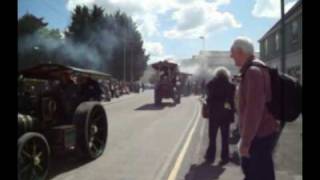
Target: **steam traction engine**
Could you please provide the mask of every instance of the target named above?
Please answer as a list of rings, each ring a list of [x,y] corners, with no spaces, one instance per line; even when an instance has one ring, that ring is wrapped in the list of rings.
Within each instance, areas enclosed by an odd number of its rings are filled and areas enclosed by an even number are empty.
[[[72,67],[55,64],[43,64],[19,72],[18,81],[18,133],[17,137],[18,145],[18,180],[31,179],[45,179],[47,175],[51,159],[53,155],[71,151],[79,152],[82,158],[91,160],[100,157],[104,151],[107,142],[108,128],[107,115],[104,108],[99,102],[87,96],[85,98],[82,94],[95,94],[83,91],[90,89],[85,87],[85,82],[81,82],[81,78],[86,78],[92,76],[108,76],[105,74]]]

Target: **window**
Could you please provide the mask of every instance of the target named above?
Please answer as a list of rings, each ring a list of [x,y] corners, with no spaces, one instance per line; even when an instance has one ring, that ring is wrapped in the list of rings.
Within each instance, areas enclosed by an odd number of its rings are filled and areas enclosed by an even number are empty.
[[[267,58],[268,54],[268,39],[265,39],[264,42],[264,47],[265,49],[264,54]]]
[[[265,49],[263,41],[260,43],[260,55],[261,59],[265,60],[264,59],[265,55],[264,50],[265,52],[264,48]]]
[[[298,22],[299,21],[295,20],[291,23],[291,41],[292,43],[296,43],[298,40]]]
[[[277,32],[275,36],[275,50],[278,51],[279,51],[280,47],[280,39],[279,35],[280,37],[279,32]]]

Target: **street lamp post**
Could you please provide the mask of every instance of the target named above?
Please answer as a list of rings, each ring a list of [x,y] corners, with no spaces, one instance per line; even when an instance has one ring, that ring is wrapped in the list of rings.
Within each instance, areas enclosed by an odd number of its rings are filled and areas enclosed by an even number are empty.
[[[204,88],[205,77],[202,77],[201,79],[200,86],[202,97],[206,96],[205,95],[205,86]],[[204,65],[204,56],[201,56],[199,53],[200,57],[199,55],[200,59],[200,67],[202,72],[205,72],[205,68],[206,69]],[[205,50],[205,37],[203,36],[198,37],[201,39],[202,39],[203,45],[203,53]]]
[[[203,36],[198,37],[201,39],[202,39],[202,44],[203,42],[202,46],[203,44],[202,49],[204,52],[205,48],[205,37]]]
[[[201,39],[202,39],[203,47],[202,46],[202,51],[205,51],[205,37],[203,36],[198,37]],[[204,68],[204,64],[202,59],[201,61],[202,57],[200,55],[200,64],[201,68]]]
[[[130,81],[132,84],[133,78],[133,50],[131,45],[131,49],[130,47],[131,51],[130,65]]]
[[[126,57],[127,59],[126,55],[127,51],[127,46],[126,48],[127,44],[127,34],[128,34],[127,30],[124,31],[123,42],[123,79],[124,83],[126,80],[126,62],[127,60]]]
[[[124,56],[123,61],[123,81],[126,81],[126,44],[124,44],[124,49],[123,54],[124,52],[123,58]]]

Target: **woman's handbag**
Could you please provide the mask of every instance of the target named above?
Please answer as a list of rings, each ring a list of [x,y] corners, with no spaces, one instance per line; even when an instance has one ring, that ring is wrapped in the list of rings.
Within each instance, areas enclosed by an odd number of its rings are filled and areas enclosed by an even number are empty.
[[[202,106],[201,113],[203,118],[208,118],[209,117],[208,108],[207,102],[206,102],[204,98],[199,98],[200,103],[201,101]]]
[[[208,118],[209,114],[208,116],[208,108],[206,103],[203,103],[202,106],[202,117],[204,118]]]

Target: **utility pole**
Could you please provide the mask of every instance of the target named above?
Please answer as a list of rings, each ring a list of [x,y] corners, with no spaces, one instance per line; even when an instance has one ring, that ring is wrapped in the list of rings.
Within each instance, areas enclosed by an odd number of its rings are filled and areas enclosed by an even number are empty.
[[[285,40],[285,18],[284,9],[285,3],[284,5],[284,0],[281,0],[281,33],[281,40],[282,44],[281,48],[281,72],[284,73],[285,73],[286,69],[286,65],[285,60],[286,60],[285,55],[286,51]],[[280,124],[280,130],[279,137],[285,125],[285,123],[283,120]],[[281,97],[284,97],[285,90],[282,87],[281,93]],[[282,113],[283,112],[285,108],[284,109],[284,104],[282,104],[281,109]],[[278,136],[276,141],[280,140]]]
[[[286,46],[285,41],[286,43],[285,36],[285,25],[284,8],[284,0],[281,0],[281,70],[284,74],[285,73],[286,67],[286,62],[285,64],[286,58],[285,58],[286,56],[285,55],[286,51],[285,44]]]

